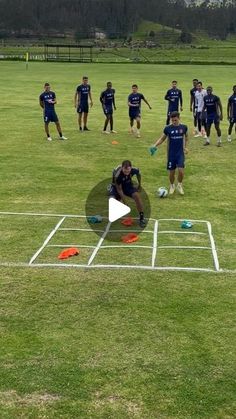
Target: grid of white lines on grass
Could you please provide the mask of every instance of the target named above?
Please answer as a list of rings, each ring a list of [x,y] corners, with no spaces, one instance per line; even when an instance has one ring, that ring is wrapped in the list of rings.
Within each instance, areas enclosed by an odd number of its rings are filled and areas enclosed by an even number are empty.
[[[104,233],[96,246],[66,245],[49,245],[48,243],[58,230],[81,231],[89,231],[93,232],[93,230],[87,229],[60,228],[60,227],[66,218],[86,218],[86,216],[77,215],[61,214],[20,213],[16,212],[0,212],[0,215],[44,216],[51,217],[62,217],[55,227],[50,233],[43,243],[42,245],[32,257],[29,262],[29,266],[33,265],[38,266],[50,266],[54,267],[61,266],[75,267],[118,268],[129,268],[163,270],[169,270],[202,271],[210,272],[215,271],[219,272],[220,270],[218,258],[212,231],[211,222],[204,220],[189,220],[194,223],[204,223],[207,225],[208,233],[211,245],[210,247],[202,246],[158,246],[158,234],[196,234],[203,235],[207,233],[196,232],[174,231],[169,230],[165,231],[158,231],[159,222],[164,221],[170,222],[175,221],[182,222],[182,219],[150,219],[150,221],[154,221],[154,230],[152,231],[147,230],[146,233],[153,233],[153,246],[129,245],[113,245],[101,246],[104,240],[109,231],[124,232],[128,232],[128,230],[110,230],[111,223],[108,222],[105,230],[97,230]],[[164,248],[168,249],[172,248],[177,249],[202,249],[211,250],[214,264],[214,269],[204,268],[182,267],[156,266],[155,265],[156,258],[158,249]],[[92,263],[101,248],[143,248],[152,249],[151,265],[125,265],[101,264],[97,265]],[[87,264],[73,264],[51,263],[33,263],[47,246],[50,247],[71,247],[73,246],[94,249]],[[134,232],[136,231],[132,230],[130,231]]]

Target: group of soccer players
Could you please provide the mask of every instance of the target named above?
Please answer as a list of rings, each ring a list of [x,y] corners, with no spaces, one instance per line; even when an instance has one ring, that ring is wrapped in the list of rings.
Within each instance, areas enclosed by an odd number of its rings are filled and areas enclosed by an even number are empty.
[[[177,179],[177,190],[180,195],[184,195],[183,184],[185,155],[188,151],[187,149],[188,135],[188,128],[180,122],[180,115],[179,111],[183,111],[183,99],[182,92],[177,86],[177,81],[173,80],[171,88],[167,92],[164,98],[168,101],[166,126],[161,137],[155,143],[150,149],[151,156],[155,153],[157,149],[166,139],[168,140],[167,167],[170,182],[169,193],[171,196],[175,191],[175,175],[176,169],[178,170]],[[193,114],[194,130],[194,137],[204,136],[205,141],[204,145],[210,145],[210,135],[212,123],[214,124],[217,134],[217,147],[222,145],[220,122],[223,118],[223,113],[222,104],[220,98],[213,93],[213,89],[210,85],[204,90],[202,82],[197,79],[193,79],[193,86],[190,92],[190,110]],[[134,199],[140,215],[140,226],[144,228],[145,224],[143,209],[143,205],[139,193],[141,182],[141,176],[139,170],[132,167],[130,160],[125,160],[119,168],[114,176],[110,195],[118,199],[124,199],[126,195]],[[79,131],[89,131],[87,124],[89,108],[93,106],[91,91],[91,87],[88,81],[88,77],[84,76],[81,83],[76,89],[74,100],[74,104],[78,114]],[[63,134],[54,106],[57,102],[55,93],[51,91],[49,83],[45,83],[44,91],[39,98],[40,105],[43,109],[44,115],[45,130],[48,141],[52,140],[49,131],[49,122],[55,122],[59,135],[59,139],[63,140],[67,139]],[[140,138],[141,116],[141,102],[144,101],[151,110],[151,106],[145,98],[143,94],[138,92],[138,85],[132,84],[132,91],[128,97],[128,102],[130,125],[130,132]],[[103,132],[106,134],[115,133],[113,126],[113,109],[116,109],[115,100],[115,90],[112,86],[112,82],[108,82],[106,88],[100,95],[100,100],[105,117]],[[233,94],[229,97],[227,105],[227,116],[229,121],[228,136],[228,142],[231,142],[231,135],[234,124],[236,127],[236,84],[233,87]],[[138,189],[133,186],[132,178],[135,174],[137,176],[139,185]]]

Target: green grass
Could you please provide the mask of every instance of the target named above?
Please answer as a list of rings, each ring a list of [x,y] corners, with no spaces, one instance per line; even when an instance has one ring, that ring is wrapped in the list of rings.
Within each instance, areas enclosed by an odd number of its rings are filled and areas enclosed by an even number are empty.
[[[235,392],[235,273],[219,273],[107,270],[14,268],[1,267],[1,291],[0,414],[1,418],[146,418],[197,418],[234,418],[236,409]],[[201,139],[192,139],[192,119],[189,110],[189,91],[193,77],[201,78],[205,85],[212,84],[217,94],[221,97],[225,111],[227,99],[235,82],[235,73],[232,66],[187,66],[47,64],[31,63],[27,72],[24,63],[1,62],[0,71],[2,136],[0,145],[1,173],[1,211],[84,214],[86,198],[94,184],[110,176],[112,168],[123,159],[130,158],[142,171],[143,185],[149,196],[153,218],[207,219],[212,223],[221,269],[235,271],[236,231],[235,223],[236,191],[234,169],[236,153],[236,136],[231,144],[226,143],[227,119],[222,122],[223,148],[215,147],[216,137],[213,129],[211,147],[203,148]],[[166,153],[164,144],[152,159],[146,150],[161,133],[165,120],[166,104],[163,98],[171,80],[176,78],[184,94],[184,111],[181,119],[188,124],[191,138],[187,160],[184,198],[177,195],[161,200],[155,196],[158,186],[169,186],[165,167]],[[1,235],[0,262],[26,263],[58,222],[51,217],[41,218],[0,216]],[[47,143],[44,136],[42,115],[37,101],[44,81],[50,81],[58,97],[57,111],[65,134],[69,137],[68,141]],[[88,74],[93,89],[94,105],[89,117],[91,132],[79,134],[75,115],[73,105],[74,91],[83,74]],[[154,109],[150,111],[143,105],[142,137],[139,141],[129,136],[126,100],[132,82],[137,82]],[[117,109],[115,118],[118,145],[112,146],[110,136],[102,136],[103,116],[99,102],[99,94],[108,79],[112,79],[116,92]],[[212,260],[205,253],[196,251],[161,251],[162,264],[188,263],[208,265]],[[114,250],[102,250],[97,257],[97,262],[120,261],[127,264],[127,252],[118,253]],[[47,248],[40,257],[41,262],[57,263],[58,250]],[[130,253],[132,263],[146,262],[151,256],[145,250]],[[80,239],[91,245],[96,244],[99,237],[82,234]],[[53,243],[76,238],[71,232],[67,237],[60,232],[53,239]],[[87,251],[81,249],[81,255],[69,261],[83,263],[89,256]],[[180,237],[169,242],[163,234],[161,245],[181,243]],[[138,243],[148,245],[149,234],[142,234]],[[199,244],[197,239],[188,237],[187,245]],[[66,220],[66,227],[75,226],[75,220]],[[51,126],[52,137],[56,138],[55,128]],[[162,225],[162,230],[169,227],[168,223]]]

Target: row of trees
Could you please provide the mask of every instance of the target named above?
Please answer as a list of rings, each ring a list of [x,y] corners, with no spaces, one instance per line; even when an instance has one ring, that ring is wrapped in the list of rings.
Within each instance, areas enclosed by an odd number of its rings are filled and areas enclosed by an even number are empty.
[[[38,34],[49,33],[55,31],[62,33],[69,31],[73,31],[88,36],[94,28],[100,28],[108,33],[116,34],[124,36],[133,32],[136,28],[139,22],[143,19],[154,21],[169,26],[191,32],[201,29],[207,31],[210,35],[225,38],[227,34],[236,32],[236,4],[222,0],[220,7],[209,8],[209,2],[205,1],[201,6],[197,6],[194,2],[190,7],[186,7],[186,2],[183,0],[152,0],[0,0],[0,33],[13,33],[17,34],[29,32]]]

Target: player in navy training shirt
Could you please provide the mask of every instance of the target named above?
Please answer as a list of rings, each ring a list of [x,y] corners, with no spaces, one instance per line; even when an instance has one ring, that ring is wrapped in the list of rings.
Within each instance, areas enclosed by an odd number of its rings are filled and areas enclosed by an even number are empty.
[[[210,143],[210,136],[211,126],[213,122],[218,136],[217,141],[217,146],[220,147],[221,145],[221,136],[220,121],[223,120],[223,111],[221,102],[219,97],[213,94],[213,88],[209,85],[206,90],[207,94],[204,98],[204,109],[202,110],[206,111],[206,133],[207,137],[205,142],[204,145],[209,145]]]
[[[198,133],[197,122],[197,116],[196,107],[195,98],[195,94],[197,90],[197,87],[198,79],[193,79],[192,84],[193,82],[193,87],[190,91],[190,113],[191,111],[193,115],[194,129],[194,134],[196,134]]]
[[[132,92],[128,97],[129,116],[130,120],[131,133],[135,134],[134,127],[134,120],[136,120],[137,128],[136,134],[138,138],[140,137],[141,119],[141,102],[142,100],[148,105],[149,109],[152,109],[150,105],[146,99],[145,98],[143,94],[139,93],[138,92],[138,88],[137,84],[133,84],[132,87]]]
[[[170,115],[172,112],[179,111],[179,103],[180,105],[180,110],[182,113],[183,107],[183,103],[182,92],[181,90],[177,88],[177,81],[175,80],[173,81],[172,82],[172,88],[168,90],[165,96],[165,100],[169,101],[168,102],[168,106],[167,115],[166,125],[169,125],[170,119]]]
[[[50,90],[50,85],[49,83],[45,83],[44,87],[44,91],[39,97],[39,103],[41,107],[44,111],[43,113],[45,129],[48,141],[52,141],[52,139],[49,132],[49,123],[53,121],[56,125],[57,130],[59,134],[59,138],[62,140],[66,140],[67,139],[64,135],[63,137],[62,131],[58,117],[55,111],[55,107],[54,106],[57,102],[55,93]]]
[[[84,130],[85,131],[90,131],[87,127],[87,121],[89,109],[88,97],[90,100],[90,107],[94,106],[93,105],[92,97],[91,92],[91,87],[88,83],[88,78],[87,76],[83,76],[82,83],[81,85],[77,86],[74,98],[75,108],[77,108],[78,117],[79,129],[80,131]],[[83,117],[83,129],[82,126],[82,115]]]
[[[228,119],[230,124],[228,130],[228,141],[231,142],[231,135],[234,123],[235,125],[235,131],[236,129],[236,85],[234,85],[233,88],[233,95],[229,97],[227,107],[227,113]]]
[[[124,160],[120,166],[113,170],[113,176],[112,183],[109,195],[117,200],[121,200],[125,203],[126,196],[133,198],[136,204],[137,209],[139,213],[139,222],[141,228],[145,227],[146,223],[144,216],[144,212],[142,200],[139,192],[141,191],[141,176],[139,168],[132,167],[132,163],[128,160]],[[132,176],[136,176],[138,181],[138,187],[135,187],[132,181]]]
[[[185,159],[185,155],[188,151],[186,146],[188,141],[188,130],[187,126],[180,123],[180,116],[179,112],[172,112],[170,116],[171,124],[166,126],[164,129],[162,136],[158,139],[154,145],[155,148],[160,145],[164,142],[166,138],[168,139],[167,148],[167,169],[169,172],[170,187],[169,192],[171,196],[175,191],[175,175],[176,167],[178,170],[178,180],[177,189],[180,194],[184,195],[182,183],[184,176]]]
[[[107,86],[106,90],[103,91],[100,96],[100,101],[102,105],[105,116],[106,117],[104,125],[103,133],[109,134],[111,133],[115,133],[117,132],[113,130],[113,107],[115,111],[116,110],[115,101],[115,89],[112,88],[112,84],[111,82],[107,82]],[[110,131],[107,131],[107,127],[110,122]]]

